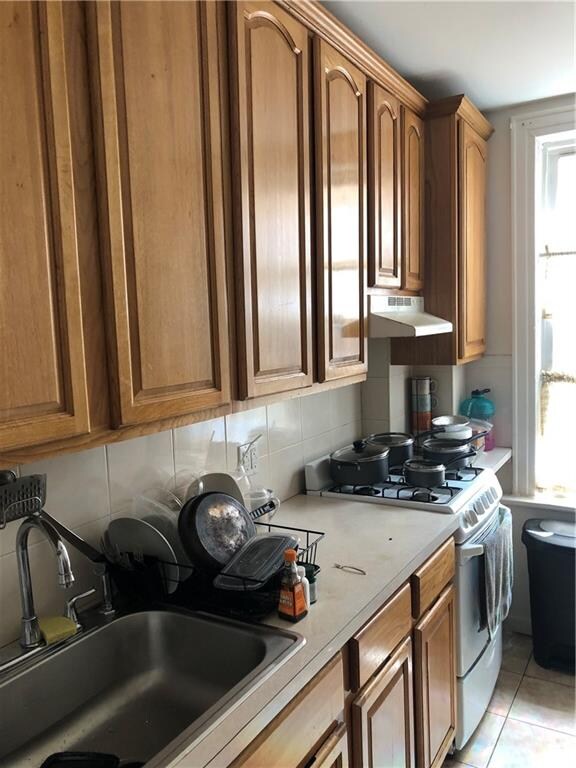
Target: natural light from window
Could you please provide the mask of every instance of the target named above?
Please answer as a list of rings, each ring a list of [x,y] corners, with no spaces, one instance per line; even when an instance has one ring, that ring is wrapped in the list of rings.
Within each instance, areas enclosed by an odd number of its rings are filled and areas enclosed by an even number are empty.
[[[561,497],[576,495],[576,132],[571,131],[541,138],[536,147],[536,288],[537,348],[540,357],[538,369],[539,423],[536,438],[536,482],[538,490]]]

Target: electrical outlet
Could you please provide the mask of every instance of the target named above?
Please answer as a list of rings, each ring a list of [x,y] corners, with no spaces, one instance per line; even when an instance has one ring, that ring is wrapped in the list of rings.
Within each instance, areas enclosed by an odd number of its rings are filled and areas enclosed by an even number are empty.
[[[250,476],[256,474],[258,470],[259,459],[257,443],[249,444],[251,443],[247,443],[238,447],[238,462],[243,468],[246,474]]]

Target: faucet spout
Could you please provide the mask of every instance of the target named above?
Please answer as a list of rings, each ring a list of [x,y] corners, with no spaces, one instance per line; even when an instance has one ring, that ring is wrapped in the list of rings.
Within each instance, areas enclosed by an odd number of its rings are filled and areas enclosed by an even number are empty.
[[[56,556],[58,564],[58,584],[64,588],[70,587],[74,581],[69,555],[65,545],[55,528],[47,521],[42,519],[36,514],[25,519],[18,530],[16,542],[16,548],[22,608],[22,626],[20,642],[21,646],[26,649],[34,648],[41,645],[43,641],[34,606],[32,583],[28,552],[28,540],[31,529],[39,530],[49,542]]]

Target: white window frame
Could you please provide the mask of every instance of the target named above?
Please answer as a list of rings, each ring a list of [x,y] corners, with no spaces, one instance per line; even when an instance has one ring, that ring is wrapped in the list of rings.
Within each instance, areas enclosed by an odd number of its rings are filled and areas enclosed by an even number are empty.
[[[511,117],[511,182],[513,307],[513,482],[515,495],[532,497],[535,492],[535,453],[538,419],[539,373],[540,369],[538,340],[539,320],[536,315],[537,297],[535,258],[536,252],[535,227],[535,206],[541,190],[536,188],[536,149],[542,137],[573,130],[576,125],[574,96],[569,96],[552,106],[533,111],[525,110]]]

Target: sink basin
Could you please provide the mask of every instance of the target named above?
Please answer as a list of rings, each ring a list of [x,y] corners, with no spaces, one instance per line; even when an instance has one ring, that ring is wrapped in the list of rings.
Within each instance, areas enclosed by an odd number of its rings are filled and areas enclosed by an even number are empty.
[[[200,735],[214,725],[222,715],[240,701],[264,676],[305,642],[301,637],[291,632],[246,624],[205,615],[165,610],[153,610],[124,615],[103,626],[86,632],[30,665],[0,680],[0,766],[39,768],[45,758],[55,752],[70,750],[110,752],[125,760],[147,761],[191,725],[190,736]]]

